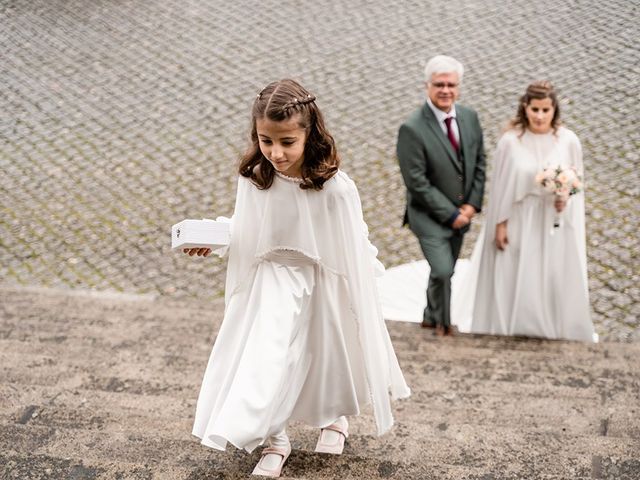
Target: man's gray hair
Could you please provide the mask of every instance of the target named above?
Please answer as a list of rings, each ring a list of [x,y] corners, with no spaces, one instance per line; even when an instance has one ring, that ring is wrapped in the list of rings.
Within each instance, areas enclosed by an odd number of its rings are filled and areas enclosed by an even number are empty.
[[[444,55],[438,55],[431,58],[427,63],[424,70],[426,82],[430,82],[434,74],[451,73],[458,73],[458,80],[461,84],[463,78],[464,68],[460,62],[452,57]]]

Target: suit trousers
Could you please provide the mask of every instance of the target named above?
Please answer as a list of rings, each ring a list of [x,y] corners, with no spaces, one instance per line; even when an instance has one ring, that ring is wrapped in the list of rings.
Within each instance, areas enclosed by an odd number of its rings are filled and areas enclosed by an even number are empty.
[[[430,274],[427,289],[427,305],[423,314],[423,323],[430,326],[442,325],[446,327],[450,326],[451,279],[453,275],[455,263],[459,255],[463,240],[463,233],[455,230],[450,238],[425,237],[419,237],[419,242],[424,255],[430,267]]]

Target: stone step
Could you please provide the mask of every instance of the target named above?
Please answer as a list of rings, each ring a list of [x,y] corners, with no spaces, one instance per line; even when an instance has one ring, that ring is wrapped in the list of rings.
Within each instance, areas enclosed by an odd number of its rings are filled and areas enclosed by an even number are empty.
[[[223,301],[191,302],[132,296],[89,294],[43,289],[0,288],[0,456],[4,477],[20,479],[99,478],[165,478],[175,480],[222,478],[247,478],[260,453],[247,454],[232,447],[221,453],[204,447],[190,434],[200,382],[223,311]],[[313,453],[318,431],[296,422],[289,429],[294,451],[284,471],[285,478],[311,479],[376,478],[408,479],[634,478],[640,451],[640,397],[639,344],[609,343],[586,345],[581,343],[466,335],[439,339],[414,324],[390,322],[387,326],[413,396],[393,404],[396,423],[389,433],[377,438],[370,410],[350,419],[350,437],[341,458]]]

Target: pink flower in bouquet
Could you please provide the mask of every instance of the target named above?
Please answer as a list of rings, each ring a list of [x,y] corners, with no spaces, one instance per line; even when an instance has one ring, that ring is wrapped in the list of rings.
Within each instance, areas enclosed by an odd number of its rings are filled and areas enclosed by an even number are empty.
[[[555,178],[556,172],[556,167],[547,167],[543,172],[545,178],[549,180],[553,180]]]
[[[555,195],[566,199],[571,195],[578,193],[582,188],[582,184],[578,175],[575,169],[571,167],[554,166],[546,168],[535,176],[535,182],[549,192]]]
[[[546,168],[535,176],[535,182],[551,194],[555,195],[557,199],[561,199],[567,201],[571,195],[578,193],[582,188],[582,184],[579,176],[574,167],[564,167],[558,166]],[[556,213],[554,219],[551,234],[554,234],[554,230],[562,225],[560,213]]]
[[[562,187],[564,187],[568,182],[569,181],[568,174],[563,171],[558,174],[556,178],[556,182]]]

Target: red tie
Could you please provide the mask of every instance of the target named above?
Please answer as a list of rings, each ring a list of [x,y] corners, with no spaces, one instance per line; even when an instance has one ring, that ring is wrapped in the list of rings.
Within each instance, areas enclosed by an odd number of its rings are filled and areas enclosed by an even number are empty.
[[[445,118],[445,122],[447,130],[447,135],[450,142],[455,152],[459,152],[459,145],[456,139],[452,128],[451,127],[451,122],[453,118],[453,117],[450,116]]]

